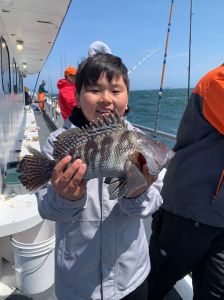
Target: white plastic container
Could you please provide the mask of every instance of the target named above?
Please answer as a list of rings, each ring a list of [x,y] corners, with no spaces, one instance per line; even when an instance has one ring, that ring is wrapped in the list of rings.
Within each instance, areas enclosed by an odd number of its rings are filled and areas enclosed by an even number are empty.
[[[54,282],[54,260],[55,238],[55,226],[54,222],[44,220],[43,222],[32,228],[17,234],[15,234],[11,237],[11,241],[13,253],[16,281],[17,286],[20,291],[26,294],[36,294],[42,292],[46,290],[52,286]]]

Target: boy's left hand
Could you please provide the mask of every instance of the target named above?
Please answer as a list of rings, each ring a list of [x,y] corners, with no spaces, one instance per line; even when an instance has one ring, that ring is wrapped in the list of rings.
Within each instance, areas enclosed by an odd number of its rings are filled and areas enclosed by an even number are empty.
[[[134,198],[138,197],[138,196],[146,191],[151,185],[152,184],[156,181],[158,176],[151,176],[153,175],[149,174],[148,169],[146,164],[144,164],[142,168],[142,173],[146,179],[147,180],[147,184],[146,186],[141,188],[137,190],[133,193],[129,195],[125,196],[128,198]]]

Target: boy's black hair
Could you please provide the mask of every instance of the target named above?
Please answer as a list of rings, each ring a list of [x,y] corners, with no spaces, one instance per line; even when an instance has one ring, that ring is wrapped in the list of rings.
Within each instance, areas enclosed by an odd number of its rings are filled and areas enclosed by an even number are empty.
[[[96,85],[98,80],[102,74],[105,74],[110,83],[115,77],[117,79],[122,76],[128,91],[129,91],[129,81],[127,73],[128,72],[126,67],[120,58],[111,54],[105,54],[99,53],[87,58],[79,64],[77,72],[75,78],[75,82],[76,90],[77,94],[80,94],[82,86],[89,87]]]

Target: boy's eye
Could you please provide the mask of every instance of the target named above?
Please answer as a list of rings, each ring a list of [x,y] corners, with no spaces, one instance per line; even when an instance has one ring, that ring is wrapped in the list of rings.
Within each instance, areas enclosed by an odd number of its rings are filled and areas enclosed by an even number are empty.
[[[93,93],[98,93],[99,92],[99,88],[95,87],[90,87],[86,90]]]
[[[113,90],[113,94],[119,94],[120,92],[120,90]]]

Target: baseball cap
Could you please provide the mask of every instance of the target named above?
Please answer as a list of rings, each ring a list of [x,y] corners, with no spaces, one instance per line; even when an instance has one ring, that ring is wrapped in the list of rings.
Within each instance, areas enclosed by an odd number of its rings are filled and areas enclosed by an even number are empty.
[[[106,53],[110,54],[112,53],[111,50],[108,45],[100,41],[96,41],[92,43],[89,47],[88,52],[88,56],[90,57],[98,53]]]
[[[77,71],[74,67],[70,66],[66,68],[64,72],[64,76],[72,75],[76,75]]]

